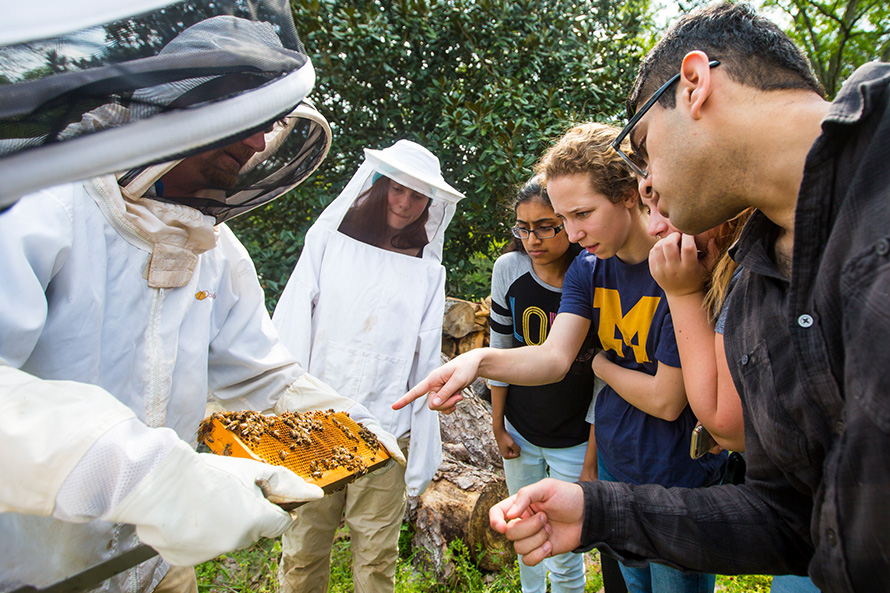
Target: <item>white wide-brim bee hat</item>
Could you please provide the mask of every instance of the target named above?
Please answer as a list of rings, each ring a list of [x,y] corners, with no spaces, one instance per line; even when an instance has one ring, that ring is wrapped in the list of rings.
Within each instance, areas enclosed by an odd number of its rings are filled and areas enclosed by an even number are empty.
[[[429,243],[423,248],[421,258],[441,261],[444,242],[444,233],[456,210],[457,203],[466,196],[446,182],[443,176],[439,159],[430,151],[416,142],[403,139],[388,147],[381,149],[364,149],[365,159],[342,192],[323,212],[315,224],[338,229],[346,213],[371,187],[381,175],[430,198],[429,213],[425,228]]]
[[[296,31],[289,4],[278,0],[219,0],[209,3],[162,0],[94,0],[86,5],[65,0],[42,0],[30,3],[15,3],[5,7],[0,37],[0,177],[0,210],[35,189],[103,174],[129,172],[129,184],[148,166],[173,163],[189,156],[226,145],[267,129],[267,150],[245,166],[244,183],[222,195],[207,196],[196,207],[223,220],[269,201],[306,178],[320,163],[330,147],[330,129],[323,117],[304,100],[314,86],[315,72]]]

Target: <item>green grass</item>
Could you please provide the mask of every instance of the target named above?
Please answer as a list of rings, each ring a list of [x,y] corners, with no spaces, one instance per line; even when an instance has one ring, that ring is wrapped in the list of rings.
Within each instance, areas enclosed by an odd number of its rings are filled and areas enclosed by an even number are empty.
[[[463,593],[520,593],[518,564],[496,573],[481,572],[471,560],[469,551],[461,541],[451,543],[449,554],[456,570],[448,583],[438,584],[433,575],[415,569],[412,565],[411,528],[404,523],[400,537],[400,559],[397,566],[396,593],[450,593],[457,590]],[[275,540],[261,540],[252,547],[219,557],[196,567],[199,592],[204,593],[278,593],[277,567],[281,552],[280,542]],[[352,593],[352,558],[349,549],[348,529],[340,529],[333,548],[330,593]],[[771,582],[770,576],[743,575],[739,576],[718,576],[716,591],[727,593],[768,593]],[[584,593],[595,593],[602,588],[598,551],[587,555],[587,583]]]

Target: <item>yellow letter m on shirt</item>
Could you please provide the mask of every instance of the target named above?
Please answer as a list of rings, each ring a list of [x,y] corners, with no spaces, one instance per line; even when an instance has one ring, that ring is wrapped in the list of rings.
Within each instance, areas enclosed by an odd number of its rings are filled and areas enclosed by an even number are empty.
[[[617,289],[595,288],[593,307],[600,309],[600,321],[597,333],[605,350],[614,350],[622,357],[626,356],[624,346],[630,347],[633,351],[635,360],[639,363],[649,362],[646,350],[646,345],[653,318],[657,307],[660,301],[660,297],[650,296],[643,296],[625,316],[622,312],[621,299]]]

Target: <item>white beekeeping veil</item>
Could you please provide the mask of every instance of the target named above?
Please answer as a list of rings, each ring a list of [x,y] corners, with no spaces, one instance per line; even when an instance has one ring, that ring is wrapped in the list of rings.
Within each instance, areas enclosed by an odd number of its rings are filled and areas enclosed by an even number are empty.
[[[0,210],[25,193],[54,184],[173,161],[225,145],[267,129],[267,149],[242,170],[245,183],[225,195],[204,196],[198,207],[222,220],[273,199],[306,177],[322,160],[330,145],[330,127],[310,105],[300,104],[314,85],[314,70],[296,32],[287,0],[189,0],[176,2],[154,0],[71,2],[67,0],[38,0],[6,6],[0,32],[0,185]]]
[[[465,196],[443,180],[439,159],[420,144],[406,140],[400,140],[391,146],[380,150],[366,148],[364,161],[342,192],[323,212],[315,224],[325,226],[331,229],[340,229],[341,223],[349,210],[368,196],[368,190],[382,175],[430,198],[427,219],[424,226],[428,244],[422,248],[421,258],[441,261],[444,242],[444,233],[456,210],[456,204]]]

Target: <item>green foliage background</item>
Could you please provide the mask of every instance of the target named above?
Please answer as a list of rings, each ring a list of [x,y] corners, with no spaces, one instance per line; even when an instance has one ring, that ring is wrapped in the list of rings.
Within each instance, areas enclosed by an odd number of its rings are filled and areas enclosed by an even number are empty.
[[[884,61],[890,60],[890,5],[884,0],[764,0],[764,6],[768,9],[778,9],[790,18],[785,30],[804,50],[829,98],[833,98],[840,89],[843,81],[858,67],[867,61],[878,59]]]
[[[291,0],[297,26],[318,75],[311,99],[330,122],[334,137],[330,155],[310,179],[287,196],[232,222],[232,227],[251,252],[264,286],[271,311],[300,253],[305,230],[348,181],[363,159],[363,148],[383,148],[404,137],[426,146],[440,158],[445,179],[466,194],[447,233],[444,259],[449,279],[448,294],[474,299],[488,294],[490,262],[507,237],[512,214],[503,206],[530,175],[533,164],[548,145],[574,122],[594,119],[619,121],[623,116],[623,100],[634,75],[651,25],[646,16],[648,0],[613,1],[513,0]]]
[[[384,148],[402,137],[421,143],[439,156],[446,180],[466,194],[446,235],[445,256],[449,295],[472,299],[487,296],[491,264],[507,238],[512,216],[507,206],[518,188],[531,174],[533,164],[550,143],[574,123],[591,120],[622,122],[623,101],[645,49],[661,34],[654,23],[706,4],[705,0],[670,2],[659,0],[545,0],[290,0],[299,32],[316,69],[317,83],[310,97],[330,122],[334,135],[331,153],[310,179],[283,198],[230,223],[253,256],[272,310],[299,256],[305,231],[342,189],[363,159],[363,148]],[[754,0],[754,4],[802,45],[831,98],[854,69],[868,60],[890,58],[890,8],[880,0]]]

